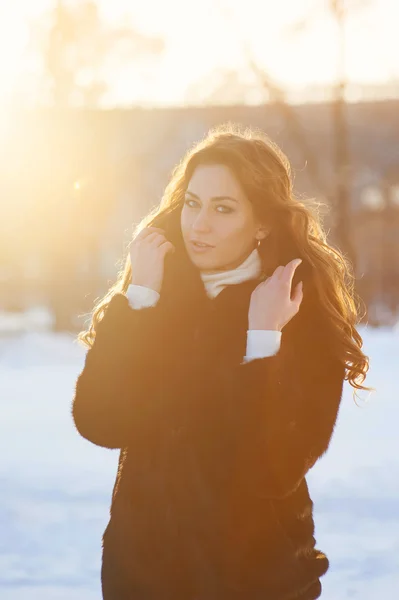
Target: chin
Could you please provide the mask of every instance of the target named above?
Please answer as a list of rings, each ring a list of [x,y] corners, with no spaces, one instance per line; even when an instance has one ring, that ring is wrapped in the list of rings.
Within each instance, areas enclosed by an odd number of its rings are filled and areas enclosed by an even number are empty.
[[[191,261],[199,270],[204,271],[218,270],[224,267],[220,263],[213,258],[209,256],[194,255],[191,253],[189,253],[189,257]]]
[[[203,258],[194,256],[194,257],[191,256],[190,258],[193,265],[194,265],[200,270],[211,270],[220,268],[219,266],[214,264],[214,261],[207,260]]]

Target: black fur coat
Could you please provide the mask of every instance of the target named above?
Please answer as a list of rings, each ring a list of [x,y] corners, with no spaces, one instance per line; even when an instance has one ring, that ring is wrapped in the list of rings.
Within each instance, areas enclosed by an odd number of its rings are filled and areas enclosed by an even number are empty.
[[[214,300],[208,298],[198,277],[179,271],[179,280],[167,267],[158,305],[134,311],[123,294],[114,295],[98,328],[94,345],[87,353],[84,368],[77,380],[72,409],[74,422],[80,434],[96,445],[120,449],[119,465],[112,497],[111,517],[103,537],[102,584],[104,600],[312,600],[321,595],[320,577],[326,573],[329,565],[326,555],[315,548],[313,509],[305,477],[307,472],[327,450],[337,418],[346,369],[335,353],[333,335],[310,279],[301,274],[301,264],[298,277],[304,279],[304,297],[298,314],[283,329],[280,349],[276,355],[241,364],[245,354],[250,294],[259,282],[254,280],[226,287]]]

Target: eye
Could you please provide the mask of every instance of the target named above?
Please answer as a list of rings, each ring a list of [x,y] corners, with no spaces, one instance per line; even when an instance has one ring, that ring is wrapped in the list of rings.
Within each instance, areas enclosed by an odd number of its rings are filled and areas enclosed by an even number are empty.
[[[222,204],[217,204],[216,209],[222,208],[224,210],[216,211],[226,215],[230,213],[234,212],[229,206],[225,206]],[[191,202],[195,202],[193,203],[197,204],[199,203],[195,200],[190,199],[192,198],[185,198],[187,199],[183,202],[190,208],[196,208],[189,203]]]
[[[198,206],[198,202],[196,200],[192,199],[186,198],[184,204],[191,208],[196,208],[194,207]]]
[[[223,205],[218,205],[216,208],[217,211],[222,213],[227,214],[233,212],[233,208],[232,210],[230,207]],[[223,210],[218,210],[221,209]]]

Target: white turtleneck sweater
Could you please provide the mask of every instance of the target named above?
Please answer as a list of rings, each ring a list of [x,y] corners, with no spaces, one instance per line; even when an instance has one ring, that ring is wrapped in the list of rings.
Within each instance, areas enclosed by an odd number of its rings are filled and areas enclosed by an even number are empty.
[[[204,284],[207,295],[211,298],[215,298],[227,285],[234,285],[260,276],[262,267],[260,257],[257,249],[254,249],[250,255],[235,269],[209,274],[201,273],[201,278]],[[246,353],[243,361],[247,362],[256,358],[260,358],[270,356],[276,354],[280,348],[281,340],[281,332],[272,330],[247,330],[247,338]],[[130,284],[126,293],[130,306],[134,309],[138,309],[153,306],[158,302],[160,296],[158,292],[150,288],[134,284]]]

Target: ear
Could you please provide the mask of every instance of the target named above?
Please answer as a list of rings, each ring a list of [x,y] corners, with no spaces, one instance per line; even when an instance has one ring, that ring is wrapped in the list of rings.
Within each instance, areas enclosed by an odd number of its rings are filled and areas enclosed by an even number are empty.
[[[259,240],[265,239],[269,233],[269,232],[265,227],[261,226],[257,228],[256,235],[256,239]]]

